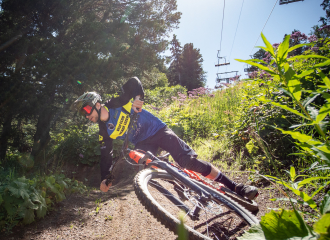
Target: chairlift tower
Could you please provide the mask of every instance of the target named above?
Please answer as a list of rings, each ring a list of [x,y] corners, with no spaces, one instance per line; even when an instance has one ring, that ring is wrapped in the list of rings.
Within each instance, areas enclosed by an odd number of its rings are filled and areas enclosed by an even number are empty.
[[[300,1],[305,1],[303,0],[280,0],[279,5],[287,4]]]

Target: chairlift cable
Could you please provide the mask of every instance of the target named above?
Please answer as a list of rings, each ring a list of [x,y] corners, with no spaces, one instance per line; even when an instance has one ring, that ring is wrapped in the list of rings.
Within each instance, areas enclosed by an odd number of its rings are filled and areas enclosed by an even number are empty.
[[[239,24],[241,15],[244,2],[244,0],[242,2],[242,3],[240,12],[238,22],[236,28],[233,42],[229,56],[229,60],[230,62],[231,55],[233,48],[236,36],[237,31]]]
[[[279,0],[276,0],[276,1],[268,17],[268,18],[265,23],[262,29],[260,35],[259,33],[258,38],[253,47],[250,54],[251,55],[260,37],[262,32],[263,32],[264,29],[273,11],[278,1]]]
[[[224,1],[223,11],[222,24],[221,31],[220,46],[220,50],[218,52],[218,56],[217,54],[218,58],[219,60],[219,56],[222,56],[220,54],[221,50],[222,38],[223,30],[224,20],[225,6],[225,0]],[[218,68],[217,70],[219,70],[219,65]]]
[[[225,7],[225,0],[224,1],[223,13],[222,24],[221,33],[220,46],[219,55],[221,51],[222,38],[223,30],[224,19]]]

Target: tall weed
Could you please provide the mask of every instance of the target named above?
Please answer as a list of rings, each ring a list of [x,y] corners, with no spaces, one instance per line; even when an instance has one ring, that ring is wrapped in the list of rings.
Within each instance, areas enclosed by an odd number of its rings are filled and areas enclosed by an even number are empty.
[[[286,101],[278,101],[272,92],[260,94],[257,99],[265,104],[267,103],[293,114],[301,120],[298,124],[293,124],[288,131],[276,125],[273,127],[285,134],[289,135],[296,140],[296,145],[300,147],[302,152],[313,157],[320,163],[330,166],[330,147],[328,139],[327,116],[330,111],[330,106],[328,102],[330,98],[328,92],[330,88],[330,81],[327,76],[322,70],[327,68],[330,63],[330,59],[323,56],[312,54],[301,55],[290,57],[288,54],[298,48],[311,45],[312,44],[300,44],[289,48],[290,35],[287,35],[282,43],[276,48],[268,42],[264,35],[261,34],[266,47],[260,47],[270,54],[271,60],[269,64],[261,59],[243,60],[238,60],[259,68],[259,69],[268,73],[269,79],[256,79],[259,84],[266,84],[270,90],[276,89],[286,95]],[[291,203],[293,210],[281,210],[277,212],[273,211],[263,216],[259,225],[251,228],[248,233],[244,234],[240,239],[286,239],[291,238],[328,239],[330,236],[330,194],[325,195],[321,204],[317,205],[313,199],[313,197],[319,196],[324,188],[329,185],[330,173],[325,176],[308,176],[297,175],[294,167],[291,167],[289,174],[290,178],[289,183],[276,177],[269,176],[278,184],[285,186],[288,192],[294,194],[301,199],[299,201],[287,194],[286,195]],[[314,223],[313,228],[309,226],[297,208],[297,204],[306,204],[312,209]],[[306,64],[304,68],[300,68],[301,72],[297,73],[294,68],[295,63],[302,60],[308,62],[309,59],[315,59],[322,60],[315,64]],[[308,188],[311,184],[315,189],[311,195],[307,194]],[[310,82],[314,87],[313,89],[305,89],[306,82]],[[316,98],[324,98],[317,105],[315,102]],[[271,159],[276,171],[277,167]]]

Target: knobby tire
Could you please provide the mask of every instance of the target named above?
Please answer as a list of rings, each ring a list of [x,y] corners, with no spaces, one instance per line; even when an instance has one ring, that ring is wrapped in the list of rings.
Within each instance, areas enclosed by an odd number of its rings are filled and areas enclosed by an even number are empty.
[[[258,223],[258,221],[252,213],[227,196],[201,183],[195,181],[195,183],[210,193],[213,197],[213,201],[199,201],[196,194],[190,189],[185,186],[166,172],[161,170],[144,169],[137,174],[134,180],[135,193],[140,201],[145,207],[155,218],[177,235],[177,227],[180,222],[178,218],[178,214],[182,208],[189,211],[195,204],[195,209],[201,209],[200,211],[195,210],[191,216],[185,215],[185,227],[188,231],[189,239],[232,239],[242,234],[250,226]],[[174,194],[171,197],[167,196],[170,191]],[[163,186],[164,190],[159,191]],[[175,186],[172,190],[170,186]],[[185,206],[183,208],[180,202]]]

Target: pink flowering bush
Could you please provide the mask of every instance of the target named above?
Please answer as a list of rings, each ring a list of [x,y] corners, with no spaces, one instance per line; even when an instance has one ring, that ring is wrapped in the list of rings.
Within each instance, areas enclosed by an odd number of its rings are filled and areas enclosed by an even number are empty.
[[[308,38],[305,34],[300,32],[301,31],[296,31],[298,32],[293,32],[295,33],[291,34],[290,38],[296,41],[306,41]]]
[[[254,72],[249,72],[248,75],[249,78],[254,79],[258,78],[258,71],[252,71]]]
[[[326,25],[318,29],[318,31],[327,30],[325,31],[330,31],[330,25]]]
[[[194,98],[202,96],[210,96],[210,94],[212,91],[212,89],[211,88],[199,87],[201,88],[193,89],[193,90],[188,92],[190,98]]]
[[[308,41],[311,42],[316,42],[318,40],[317,36],[313,35],[312,35],[308,37]]]

